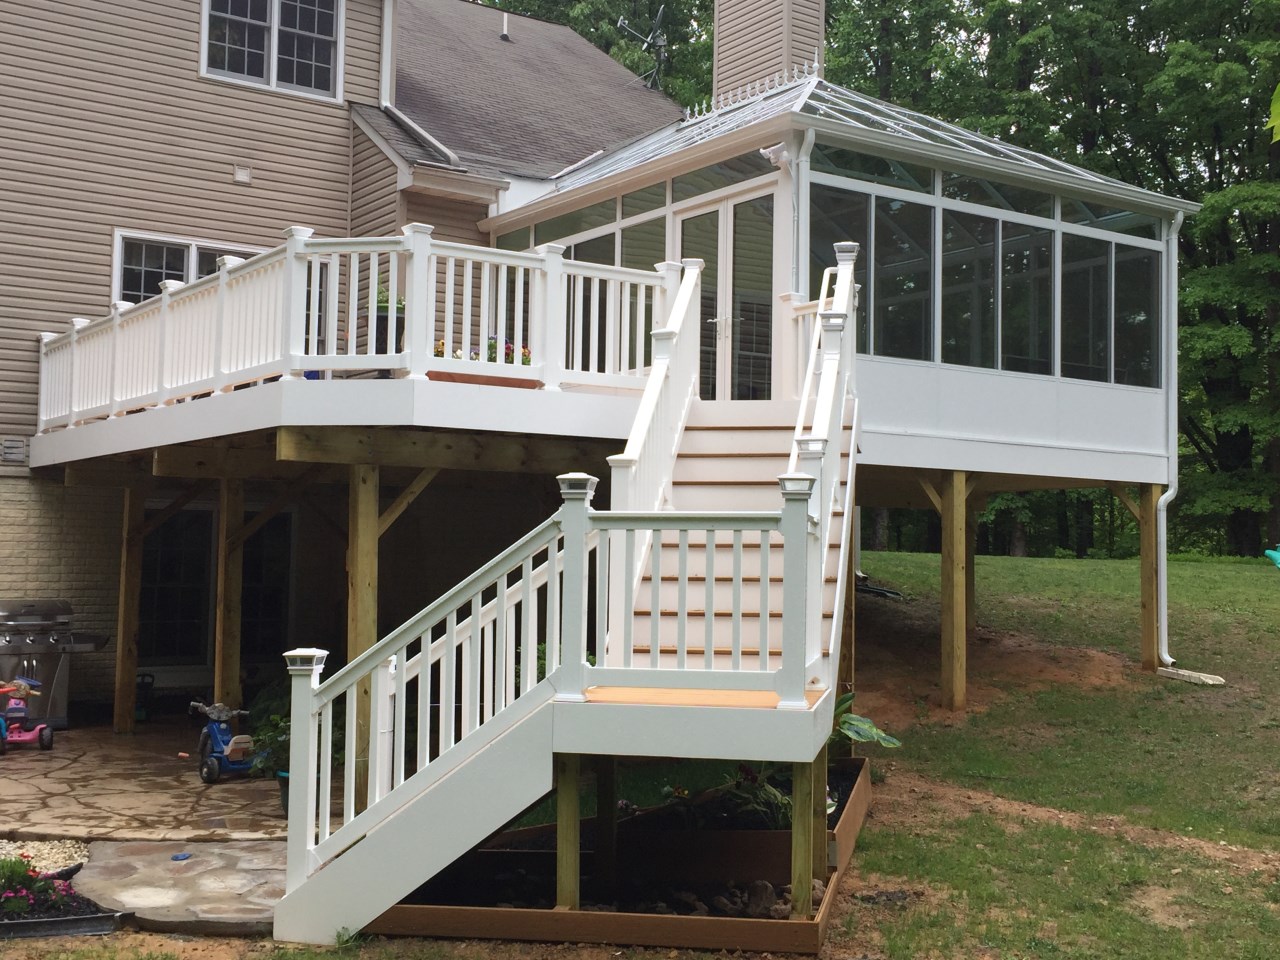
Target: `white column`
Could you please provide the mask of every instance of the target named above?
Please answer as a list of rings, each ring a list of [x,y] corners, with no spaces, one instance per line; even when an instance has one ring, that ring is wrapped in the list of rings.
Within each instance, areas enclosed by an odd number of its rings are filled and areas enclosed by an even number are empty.
[[[590,526],[590,505],[598,482],[597,478],[584,473],[569,473],[557,477],[564,501],[561,528],[564,540],[563,585],[561,600],[561,657],[556,700],[580,702],[584,701],[586,654],[588,552],[587,537]],[[556,637],[547,637],[547,644],[555,643]]]
[[[314,692],[318,687],[327,652],[316,648],[298,648],[285,653],[286,665],[291,678],[290,741],[290,786],[287,833],[286,891],[291,892],[304,882],[310,871],[311,850],[315,841],[317,781],[317,733],[312,706]]]
[[[307,306],[307,265],[305,257],[306,242],[314,233],[313,229],[297,226],[290,226],[283,231],[286,238],[286,250],[283,273],[283,288],[281,326],[281,361],[282,379],[289,380],[298,379],[305,347],[306,314]]]
[[[426,379],[426,371],[433,353],[432,333],[430,319],[434,313],[435,295],[431,265],[431,250],[433,226],[419,223],[412,223],[401,228],[408,247],[408,278],[403,321],[406,334],[405,352],[408,357],[409,379]]]
[[[776,689],[780,698],[778,709],[807,709],[805,663],[807,633],[817,627],[810,623],[807,598],[809,588],[809,503],[815,481],[812,476],[795,473],[778,477],[784,503],[781,524],[784,541],[783,556],[783,614],[782,665],[776,680]]]

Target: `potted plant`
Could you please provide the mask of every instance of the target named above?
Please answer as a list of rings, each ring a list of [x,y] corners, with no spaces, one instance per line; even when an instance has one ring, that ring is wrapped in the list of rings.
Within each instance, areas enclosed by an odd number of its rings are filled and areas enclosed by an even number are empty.
[[[253,764],[253,770],[267,777],[274,777],[279,785],[282,806],[287,816],[289,777],[288,769],[290,758],[290,721],[288,717],[277,714],[273,714],[254,731],[254,745],[257,752]]]

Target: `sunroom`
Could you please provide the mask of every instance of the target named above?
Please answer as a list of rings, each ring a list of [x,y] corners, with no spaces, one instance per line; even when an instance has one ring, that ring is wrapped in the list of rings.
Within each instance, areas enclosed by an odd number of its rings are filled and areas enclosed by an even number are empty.
[[[1183,219],[1197,205],[1159,195],[865,96],[797,70],[722,98],[685,120],[559,174],[554,192],[486,221],[497,247],[519,251],[559,243],[573,259],[631,268],[690,257],[703,260],[700,396],[705,400],[768,401],[795,397],[806,337],[789,302],[817,299],[838,241],[860,244],[857,385],[863,415],[856,498],[859,505],[934,508],[942,515],[944,531],[944,662],[943,697],[953,706],[963,705],[963,636],[973,617],[972,518],[990,493],[1047,488],[1111,486],[1144,526],[1143,664],[1149,669],[1171,665],[1163,623],[1163,512],[1176,467],[1176,236]]]

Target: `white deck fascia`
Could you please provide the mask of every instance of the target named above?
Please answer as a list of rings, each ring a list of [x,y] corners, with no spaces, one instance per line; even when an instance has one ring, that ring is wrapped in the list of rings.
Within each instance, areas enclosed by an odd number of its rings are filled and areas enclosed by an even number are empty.
[[[94,422],[34,437],[30,443],[32,467],[41,467],[289,426],[423,427],[472,431],[608,439],[626,440],[638,407],[639,395],[614,395],[591,392],[518,389],[413,379],[388,380],[279,381]]]

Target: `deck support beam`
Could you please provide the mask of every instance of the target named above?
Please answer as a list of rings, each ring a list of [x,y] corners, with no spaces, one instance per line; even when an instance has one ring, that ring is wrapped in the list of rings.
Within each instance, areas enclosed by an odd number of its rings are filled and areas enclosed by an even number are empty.
[[[966,559],[968,543],[967,476],[965,471],[948,471],[943,474],[939,495],[942,526],[941,588],[941,683],[943,708],[961,712],[966,706],[966,644],[968,575]]]
[[[349,470],[349,510],[347,559],[348,591],[347,655],[349,661],[375,644],[377,640],[378,550],[380,468],[372,465],[352,465]],[[370,730],[370,684],[367,678],[358,684],[356,699],[355,790],[358,808],[363,809],[367,798]]]
[[[1164,488],[1157,484],[1141,484],[1139,495],[1140,572],[1141,604],[1140,608],[1141,628],[1140,640],[1141,664],[1144,671],[1155,672],[1158,667],[1158,643],[1160,614],[1158,596],[1158,578],[1160,558],[1158,554],[1157,519],[1157,505]]]
[[[793,770],[792,789],[792,827],[791,882],[792,892],[791,919],[808,920],[812,913],[812,889],[814,822],[811,812],[813,804],[814,782],[814,763],[797,762],[792,765]]]
[[[244,524],[244,482],[237,479],[221,479],[219,483],[219,494],[216,537],[217,551],[215,582],[216,606],[215,610],[214,701],[238,710],[242,705],[243,697],[240,678],[241,656],[241,628],[243,569],[243,539],[240,534]]]
[[[617,880],[617,834],[618,812],[617,759],[611,756],[598,756],[595,761],[596,777],[596,794],[595,841],[593,875],[597,887],[596,896],[601,902],[613,899]]]
[[[146,500],[150,489],[149,484],[142,483],[124,487],[121,557],[118,594],[113,729],[118,734],[133,733],[135,728],[136,690],[139,615]]]
[[[579,910],[580,904],[580,755],[557,753],[555,757],[555,778],[557,829],[556,909]]]

